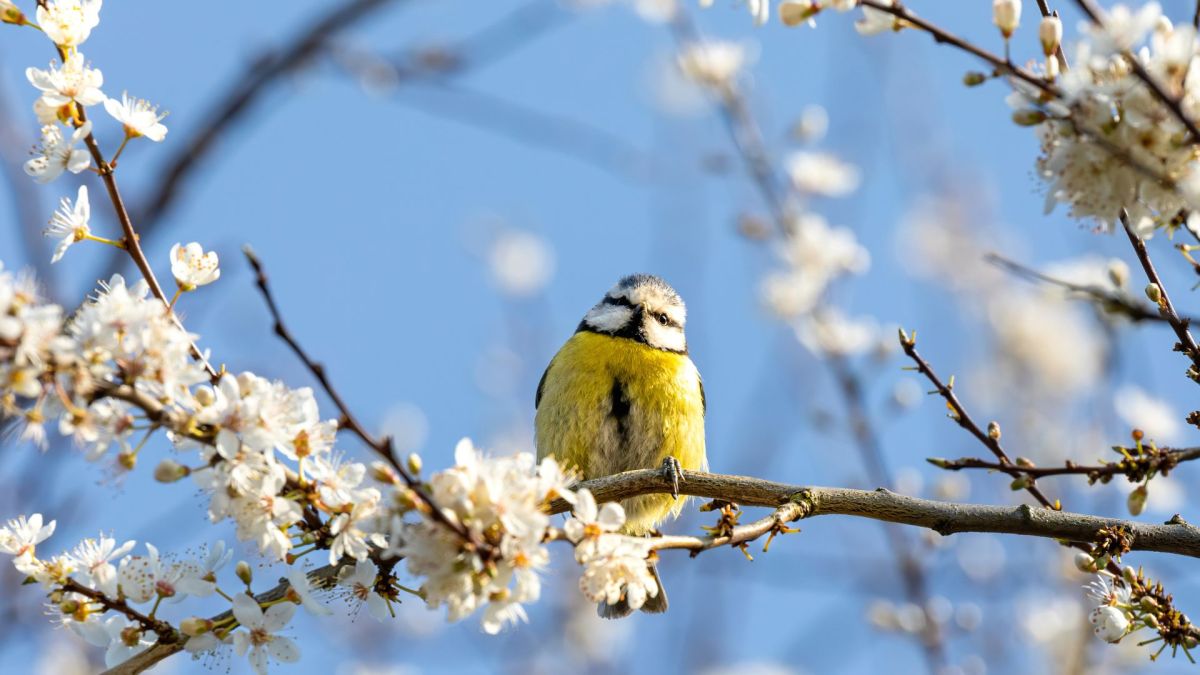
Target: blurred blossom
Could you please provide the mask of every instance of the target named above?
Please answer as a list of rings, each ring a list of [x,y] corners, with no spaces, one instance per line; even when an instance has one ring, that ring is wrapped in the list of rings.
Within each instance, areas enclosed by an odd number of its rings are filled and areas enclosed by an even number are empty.
[[[893,404],[898,408],[903,410],[914,407],[920,403],[924,392],[920,384],[914,378],[902,378],[894,383],[891,396]]]
[[[828,113],[824,107],[814,104],[809,104],[804,107],[799,117],[792,126],[791,133],[796,140],[805,143],[814,143],[823,139],[827,133],[829,121]]]
[[[956,195],[925,195],[916,200],[913,207],[905,214],[895,236],[902,262],[914,275],[936,281],[941,288],[966,294],[1000,286],[1006,282],[1004,274],[993,266],[980,264],[984,253],[983,247],[991,243],[980,239],[980,231],[971,225],[977,219],[978,203],[967,203]]]
[[[950,600],[944,596],[939,595],[935,595],[928,600],[926,604],[926,612],[930,619],[939,624],[943,624],[949,621],[954,615],[954,606]]]
[[[979,605],[969,602],[964,602],[957,605],[954,614],[954,620],[957,626],[963,630],[968,631],[972,631],[976,629],[981,625],[983,617],[983,611]]]
[[[723,89],[731,86],[742,70],[756,60],[757,52],[740,43],[716,40],[694,42],[681,48],[677,58],[678,67],[685,76],[698,84],[717,89]]]
[[[493,280],[502,292],[516,297],[527,297],[542,291],[553,276],[555,267],[555,258],[553,250],[545,239],[530,232],[519,230],[504,230],[497,235],[492,243],[488,256],[489,265]]]
[[[988,316],[995,335],[996,366],[1013,387],[1052,397],[1067,397],[1091,389],[1100,375],[1104,352],[1102,337],[1081,307],[1058,300],[1044,300],[1010,293],[993,297],[989,301]]]
[[[1113,281],[1114,276],[1128,280],[1128,265],[1120,259],[1111,259],[1093,255],[1085,255],[1045,265],[1041,270],[1047,275],[1056,279],[1079,285],[1095,287],[1102,290],[1113,291],[1120,289]],[[1060,293],[1062,289],[1049,285],[1042,287],[1049,291]]]
[[[801,193],[818,196],[839,197],[845,196],[856,190],[860,182],[860,174],[858,168],[829,153],[805,151],[800,151],[792,154],[787,161],[786,168],[788,176],[794,188]]]
[[[384,414],[381,428],[382,434],[391,437],[394,449],[398,453],[402,454],[416,451],[422,448],[428,436],[429,430],[428,420],[423,410],[415,404],[404,402],[399,402],[392,405]]]
[[[966,474],[958,472],[945,472],[933,483],[932,494],[934,498],[946,501],[964,501],[969,498],[971,487],[970,480]]]
[[[878,324],[873,317],[848,317],[835,307],[822,309],[803,319],[796,325],[796,336],[807,349],[815,354],[824,355],[853,356],[863,353],[875,345],[878,332]]]
[[[924,631],[926,627],[926,615],[924,610],[919,606],[911,602],[907,602],[899,606],[896,613],[898,625],[899,629],[910,634],[916,634]]]
[[[967,576],[972,580],[978,582],[985,582],[991,580],[1004,570],[1006,562],[1006,553],[1003,545],[997,537],[987,534],[963,534],[964,539],[957,548],[957,558],[959,565]]]
[[[676,55],[671,53],[656,55],[648,60],[642,78],[642,86],[643,94],[655,109],[666,115],[684,117],[707,113],[711,108],[703,89],[681,72]]]
[[[1018,616],[1022,617],[1022,626],[1027,637],[1037,643],[1046,644],[1069,645],[1075,643],[1080,632],[1080,622],[1084,613],[1083,607],[1078,599],[1071,597],[1057,596],[1041,593],[1022,597],[1018,602]]]
[[[1162,444],[1173,444],[1179,437],[1181,431],[1180,416],[1167,401],[1154,397],[1136,385],[1125,384],[1119,387],[1113,395],[1113,404],[1121,420],[1132,428],[1144,430],[1147,439]]]
[[[883,599],[879,599],[872,602],[867,609],[866,616],[869,623],[878,629],[887,631],[896,630],[899,624],[895,605],[891,602]]]
[[[788,267],[769,274],[764,280],[761,291],[767,307],[781,319],[794,319],[811,311],[817,304],[829,284],[838,277],[847,274],[859,274],[866,271],[870,263],[870,254],[858,242],[852,231],[844,227],[832,227],[819,215],[808,213],[799,217],[794,224],[794,233],[777,251]]]

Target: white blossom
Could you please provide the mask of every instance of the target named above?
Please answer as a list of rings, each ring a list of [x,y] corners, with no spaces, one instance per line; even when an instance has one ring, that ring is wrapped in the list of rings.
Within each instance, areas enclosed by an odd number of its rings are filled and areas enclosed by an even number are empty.
[[[62,198],[59,209],[52,217],[49,227],[44,230],[45,236],[59,238],[60,242],[56,247],[51,262],[56,263],[61,259],[69,247],[75,243],[86,239],[90,234],[89,222],[90,218],[90,207],[87,186],[81,185],[74,203],[67,197]]]
[[[72,556],[77,562],[85,584],[100,591],[109,597],[116,597],[118,581],[117,569],[113,562],[125,555],[135,546],[135,541],[129,540],[118,546],[113,538],[100,534],[98,539],[86,538],[74,549]]]
[[[102,0],[49,0],[45,4],[39,3],[36,14],[37,22],[42,31],[58,46],[64,48],[76,47],[86,41],[92,29],[98,25]]]
[[[720,90],[731,86],[740,73],[752,59],[745,45],[726,41],[699,41],[684,46],[677,57],[678,66],[684,75],[698,84]]]
[[[993,21],[1000,30],[1003,37],[1007,39],[1012,36],[1019,24],[1021,9],[1021,0],[993,0]]]
[[[88,168],[91,162],[90,154],[85,150],[74,147],[91,133],[91,122],[89,121],[74,130],[69,138],[64,139],[61,126],[54,124],[42,126],[40,146],[35,150],[35,156],[24,164],[24,171],[40,183],[50,182],[66,171],[77,174]]]
[[[365,604],[371,616],[377,620],[382,621],[392,617],[391,609],[387,600],[374,591],[378,577],[378,567],[369,560],[360,560],[355,565],[342,568],[338,580],[338,584],[348,589],[352,597],[361,603]]]
[[[900,30],[905,26],[904,22],[892,14],[872,7],[864,6],[862,17],[854,24],[858,34],[866,36],[875,35],[883,32]],[[884,4],[891,6],[896,4],[895,0],[884,0]]]
[[[52,535],[56,527],[56,521],[51,521],[43,526],[43,516],[39,512],[28,516],[21,515],[14,519],[8,520],[5,526],[0,527],[0,553],[11,555],[20,559],[34,557],[36,545],[44,541]]]
[[[859,186],[860,178],[858,169],[854,166],[842,161],[833,154],[807,151],[801,151],[792,154],[787,163],[787,173],[794,187],[802,193],[819,196],[840,197],[851,193]]]
[[[102,620],[91,621],[84,623],[72,623],[72,629],[91,644],[106,648],[105,657],[106,667],[111,668],[125,662],[151,646],[157,641],[158,637],[153,631],[145,631],[137,623],[118,614],[113,614]]]
[[[68,54],[61,66],[52,62],[48,71],[31,67],[26,70],[26,77],[33,86],[41,92],[38,102],[43,109],[58,111],[72,102],[84,107],[103,102],[106,98],[100,88],[103,84],[103,76],[100,70],[88,67],[81,52],[75,51]]]
[[[220,277],[219,260],[215,251],[204,252],[199,242],[191,242],[185,246],[179,243],[172,246],[169,253],[172,273],[180,289],[184,291],[190,291],[215,281]]]
[[[109,98],[104,101],[104,106],[109,115],[122,124],[127,138],[145,137],[152,141],[159,142],[163,140],[167,132],[167,127],[161,123],[167,114],[158,114],[157,107],[145,100],[130,97],[124,92],[120,100]]]
[[[311,613],[318,616],[332,615],[332,610],[322,603],[315,597],[307,574],[300,568],[296,566],[289,566],[286,578],[290,584],[289,595],[295,594],[295,600]]]
[[[233,597],[233,614],[242,627],[232,634],[234,648],[239,656],[248,655],[249,662],[258,675],[266,675],[269,657],[284,663],[293,663],[299,660],[300,650],[290,638],[275,634],[289,623],[297,606],[289,602],[273,605],[264,612],[256,600],[244,594],[240,593]]]

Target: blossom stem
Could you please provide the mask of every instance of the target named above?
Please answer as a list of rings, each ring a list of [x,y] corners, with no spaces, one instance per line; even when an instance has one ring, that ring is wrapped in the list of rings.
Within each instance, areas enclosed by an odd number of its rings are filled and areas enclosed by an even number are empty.
[[[88,240],[112,246],[121,249],[127,249],[127,243],[123,240],[117,240],[96,236],[89,233],[83,236],[84,240]]]
[[[111,159],[110,159],[108,163],[111,168],[115,169],[118,161],[125,148],[132,136],[126,133],[121,143]]]

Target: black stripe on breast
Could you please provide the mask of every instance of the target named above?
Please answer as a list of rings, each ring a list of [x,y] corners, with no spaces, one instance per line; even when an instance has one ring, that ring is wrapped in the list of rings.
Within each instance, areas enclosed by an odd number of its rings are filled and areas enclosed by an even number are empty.
[[[610,397],[611,401],[611,409],[610,414],[616,421],[618,432],[622,447],[626,446],[626,442],[628,430],[628,420],[630,412],[631,404],[624,391],[621,382],[618,380],[614,379]]]

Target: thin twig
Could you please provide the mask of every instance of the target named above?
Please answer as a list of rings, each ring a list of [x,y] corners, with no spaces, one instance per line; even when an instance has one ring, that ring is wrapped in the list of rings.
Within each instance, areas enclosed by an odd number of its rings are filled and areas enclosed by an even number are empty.
[[[1042,282],[1063,288],[1069,291],[1085,295],[1106,311],[1119,314],[1135,321],[1167,322],[1167,318],[1146,304],[1137,301],[1127,295],[1111,291],[1098,286],[1079,284],[1056,278],[994,253],[988,253],[983,257],[986,261],[996,265],[1020,277],[1033,281]]]
[[[411,474],[395,455],[390,436],[375,437],[359,421],[330,380],[324,365],[310,357],[285,325],[279,308],[271,292],[264,266],[250,247],[246,246],[242,249],[255,274],[257,287],[265,300],[273,321],[273,329],[276,335],[282,339],[313,375],[340,413],[339,428],[346,428],[361,439],[373,452],[390,465],[413,492],[427,506],[432,517],[468,541],[475,542],[475,537],[458,521],[447,517],[444,513],[428,495],[422,483]]]
[[[1189,329],[1189,322],[1181,318],[1176,311],[1150,257],[1146,244],[1132,229],[1127,212],[1123,209],[1120,215],[1120,219],[1129,240],[1150,283],[1157,288],[1160,296],[1158,305],[1161,313],[1172,328],[1179,340],[1175,349],[1184,353],[1193,364],[1188,372],[1191,379],[1200,382],[1200,351]]]
[[[936,391],[946,402],[952,412],[952,418],[963,428],[974,436],[998,458],[1001,464],[1016,467],[1000,443],[998,436],[994,438],[974,421],[950,386],[946,385],[917,351],[915,347],[915,337],[909,337],[902,332],[900,341],[903,351],[916,365],[916,369],[935,387]],[[1051,509],[1056,507],[1031,480],[1030,484],[1024,489],[1035,498],[1041,506]]]
[[[1200,448],[1186,448],[1182,449],[1158,448],[1144,458],[1144,462],[1130,463],[1126,461],[1108,462],[1097,465],[1079,465],[1067,460],[1063,466],[1041,467],[991,462],[976,458],[943,459],[930,457],[927,461],[940,468],[955,471],[966,469],[982,469],[1002,472],[1014,477],[1025,475],[1036,477],[1068,475],[1083,475],[1093,482],[1121,475],[1129,476],[1132,481],[1136,477],[1130,475],[1131,471],[1140,474],[1153,470],[1165,472],[1184,462],[1200,459]],[[1135,455],[1134,459],[1142,459]]]

